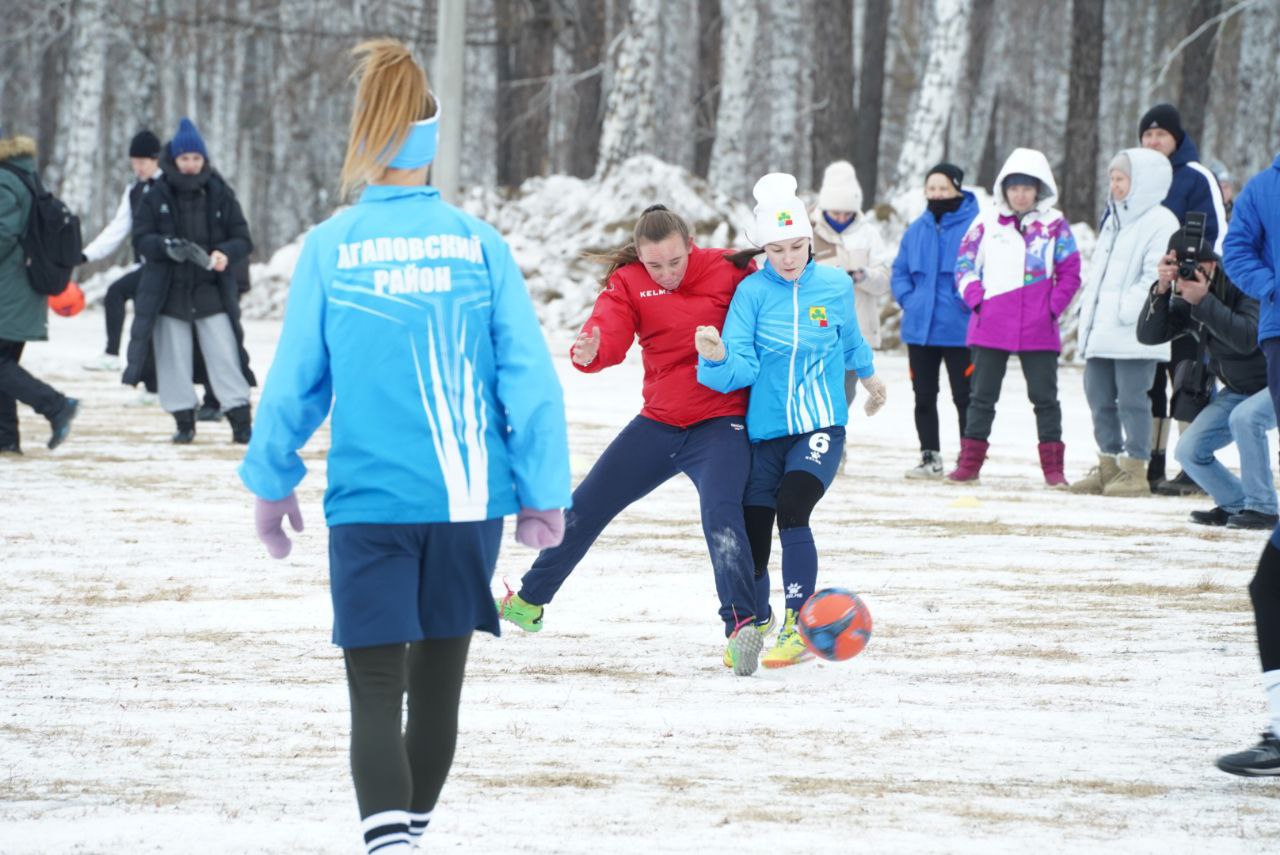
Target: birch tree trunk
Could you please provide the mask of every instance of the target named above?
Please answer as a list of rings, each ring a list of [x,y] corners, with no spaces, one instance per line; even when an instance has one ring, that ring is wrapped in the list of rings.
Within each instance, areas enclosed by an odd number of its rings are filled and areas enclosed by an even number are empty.
[[[736,199],[748,200],[754,178],[748,173],[747,144],[748,117],[754,89],[752,50],[758,23],[758,0],[722,0],[721,95],[708,178],[715,189]]]
[[[1096,222],[1097,208],[1096,199],[1098,146],[1098,110],[1100,97],[1104,32],[1104,0],[1073,0],[1069,103],[1067,112],[1065,170],[1062,180],[1062,208],[1069,221]]]
[[[657,77],[661,43],[660,4],[651,0],[632,0],[625,32],[620,38],[612,58],[613,65],[612,86],[607,95],[596,175],[605,175],[631,155],[654,152],[657,140]]]
[[[595,172],[602,127],[602,119],[603,65],[606,36],[604,4],[591,0],[577,0],[573,33],[574,55],[574,71],[579,78],[574,87],[576,115],[572,143],[572,173],[580,177],[588,177]]]
[[[690,171],[694,170],[695,127],[696,123],[695,100],[697,83],[698,37],[696,26],[698,11],[698,0],[648,0],[651,4],[661,7],[660,25],[662,30],[661,67],[654,66],[656,100],[663,106],[662,132],[658,134],[655,127],[655,154],[663,160]]]
[[[798,3],[776,3],[768,6],[768,17],[765,26],[771,53],[768,69],[769,83],[767,90],[767,141],[766,166],[768,171],[780,171],[792,174],[802,181],[810,174],[809,164],[811,160],[810,141],[802,126],[802,118],[808,118],[811,74],[801,59],[809,56],[798,49],[800,45],[812,43],[806,37],[804,22],[808,19]]]
[[[1219,24],[1213,24],[1185,48],[1182,57],[1181,80],[1177,102],[1182,118],[1183,129],[1198,143],[1202,142],[1205,123],[1205,116],[1210,94],[1210,78],[1217,48]],[[1187,24],[1188,35],[1222,12],[1222,0],[1195,0]]]
[[[1275,140],[1269,136],[1274,106],[1271,100],[1279,94],[1276,83],[1277,61],[1276,39],[1280,34],[1277,27],[1277,11],[1273,4],[1262,3],[1243,12],[1241,42],[1240,46],[1237,103],[1232,149],[1236,168],[1251,176],[1273,157]]]
[[[929,38],[928,61],[923,79],[913,99],[906,130],[895,173],[893,199],[919,185],[926,170],[941,157],[944,148],[945,134],[958,77],[963,67],[962,59],[970,9],[969,0],[933,0],[931,7],[932,32]]]
[[[715,135],[716,119],[720,103],[720,84],[722,29],[723,20],[720,8],[720,0],[699,0],[698,23],[699,42],[698,49],[698,71],[696,79],[695,110],[696,115],[694,169],[697,174],[705,178],[708,174]]]
[[[59,112],[58,129],[52,161],[53,167],[46,177],[69,208],[89,223],[97,224],[102,219],[94,216],[94,180],[101,170],[102,107],[105,83],[107,46],[106,39],[105,0],[79,0],[75,7],[74,27],[62,108]]]

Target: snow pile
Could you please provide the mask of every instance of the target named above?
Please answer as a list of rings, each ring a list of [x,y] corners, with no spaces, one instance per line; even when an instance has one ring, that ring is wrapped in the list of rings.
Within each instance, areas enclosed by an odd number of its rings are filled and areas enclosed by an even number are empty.
[[[584,179],[560,175],[532,178],[525,182],[514,197],[508,198],[489,188],[472,188],[463,202],[464,209],[494,225],[507,240],[526,279],[544,325],[552,329],[577,328],[590,312],[604,267],[583,257],[584,252],[611,251],[629,241],[636,220],[645,208],[660,203],[690,220],[698,242],[705,246],[747,246],[744,229],[751,223],[750,207],[715,192],[705,181],[678,167],[646,155],[633,157],[604,178]]]
[[[241,305],[242,316],[247,318],[262,319],[283,317],[289,283],[307,233],[305,232],[289,244],[277,250],[266,263],[252,264],[250,268],[251,290],[242,296]]]

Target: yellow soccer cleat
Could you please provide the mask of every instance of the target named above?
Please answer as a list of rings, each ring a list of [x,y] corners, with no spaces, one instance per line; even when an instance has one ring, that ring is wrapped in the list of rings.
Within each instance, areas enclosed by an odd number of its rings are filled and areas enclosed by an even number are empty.
[[[772,648],[764,653],[761,662],[766,668],[774,669],[797,665],[814,657],[805,645],[796,628],[797,612],[792,609],[787,609],[784,624]]]

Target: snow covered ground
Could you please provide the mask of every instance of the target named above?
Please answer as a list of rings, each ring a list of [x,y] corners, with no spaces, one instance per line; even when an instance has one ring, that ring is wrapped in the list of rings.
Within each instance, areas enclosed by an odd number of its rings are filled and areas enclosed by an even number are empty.
[[[904,355],[879,355],[891,395],[884,414],[852,423],[850,465],[814,514],[824,583],[860,590],[876,619],[873,642],[858,659],[736,679],[719,662],[723,642],[691,485],[674,480],[618,519],[549,609],[542,633],[477,638],[466,688],[457,761],[429,836],[431,850],[477,852],[689,852],[792,851],[981,852],[1066,851],[1255,853],[1280,849],[1280,791],[1274,782],[1233,779],[1212,768],[1215,755],[1250,744],[1264,719],[1246,585],[1264,536],[1192,526],[1184,518],[1204,500],[1085,498],[1044,490],[1038,474],[1032,414],[1017,370],[1010,370],[982,486],[915,485],[900,478],[917,454]],[[271,562],[253,538],[249,498],[232,472],[239,455],[225,424],[203,425],[193,447],[170,445],[171,420],[155,408],[126,408],[135,392],[78,367],[101,347],[101,313],[52,320],[53,343],[28,348],[27,366],[85,402],[69,442],[53,454],[43,449],[47,425],[24,409],[25,457],[0,462],[0,852],[361,852],[346,755],[346,696],[340,657],[328,641],[330,618],[322,518],[324,433],[310,445],[311,475],[299,491],[309,527],[286,562]],[[580,376],[561,358],[577,477],[639,407],[639,364],[629,363],[601,376]],[[1082,474],[1093,452],[1078,368],[1062,369],[1069,477]],[[278,326],[252,321],[249,346],[264,377]],[[508,536],[497,575],[515,583],[533,555]],[[952,411],[943,403],[946,455],[957,449]]]

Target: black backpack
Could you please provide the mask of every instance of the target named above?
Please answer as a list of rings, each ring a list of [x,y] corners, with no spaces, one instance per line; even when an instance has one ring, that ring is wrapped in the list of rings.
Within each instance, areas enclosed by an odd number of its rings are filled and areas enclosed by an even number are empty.
[[[63,202],[44,189],[38,178],[7,163],[0,163],[0,167],[16,175],[32,195],[33,201],[26,229],[20,240],[24,254],[30,287],[39,294],[53,296],[60,294],[67,287],[74,269],[81,261],[83,248],[79,218],[71,212]]]

